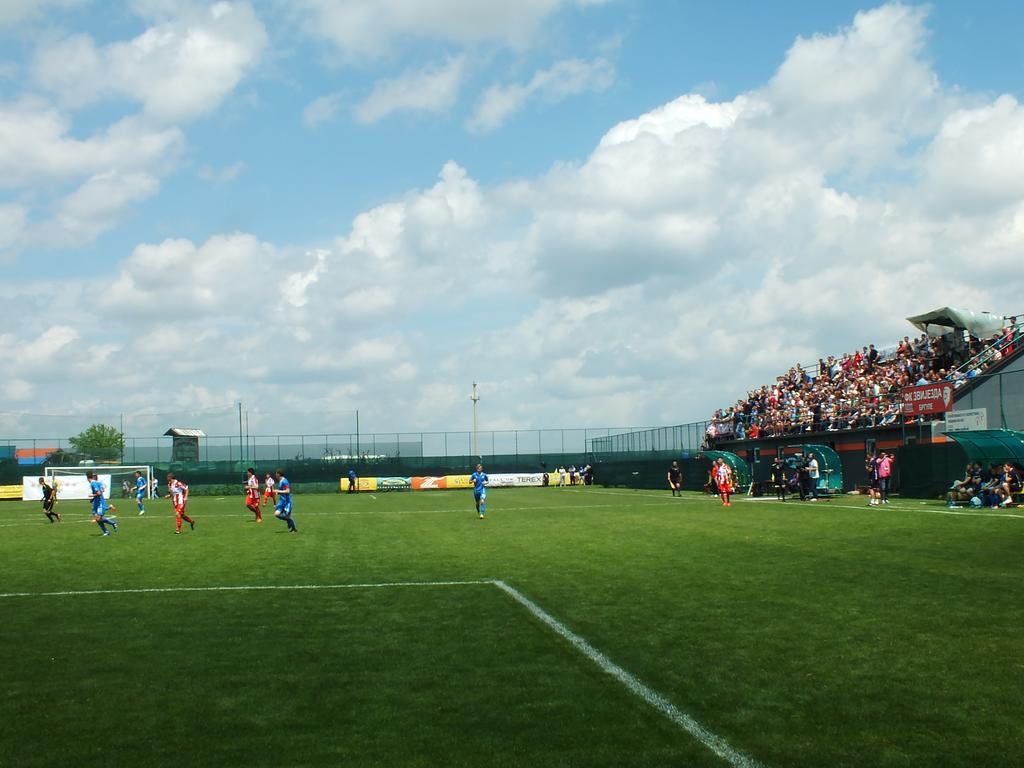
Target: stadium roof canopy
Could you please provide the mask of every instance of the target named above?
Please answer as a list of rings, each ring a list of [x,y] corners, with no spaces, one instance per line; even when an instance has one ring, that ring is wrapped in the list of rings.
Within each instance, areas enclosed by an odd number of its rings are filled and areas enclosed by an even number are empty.
[[[190,437],[197,438],[206,437],[205,433],[200,429],[186,428],[177,428],[171,427],[164,434],[165,436],[182,437]]]
[[[986,311],[963,310],[951,307],[944,307],[920,315],[905,318],[920,330],[932,336],[944,335],[955,330],[966,330],[977,338],[987,338],[1000,332],[1006,324],[1006,318]]]

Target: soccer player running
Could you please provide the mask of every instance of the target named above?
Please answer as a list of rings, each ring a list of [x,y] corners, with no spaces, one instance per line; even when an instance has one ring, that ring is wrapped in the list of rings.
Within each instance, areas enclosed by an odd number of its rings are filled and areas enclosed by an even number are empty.
[[[282,469],[277,469],[275,473],[277,480],[275,491],[277,499],[275,506],[275,516],[287,523],[288,531],[293,533],[297,532],[297,528],[292,517],[292,494],[289,481],[286,478]]]
[[[275,481],[270,472],[265,474],[264,485],[263,506],[266,506],[269,499],[275,495]]]
[[[116,511],[116,506],[108,504],[104,496],[104,486],[94,471],[88,471],[87,478],[90,482],[91,501],[93,521],[99,525],[103,536],[111,535],[105,526],[110,525],[115,533],[118,531],[118,523],[105,515],[108,510]]]
[[[176,518],[176,527],[175,534],[180,534],[183,520],[189,524],[191,530],[194,530],[195,522],[186,512],[189,490],[188,486],[182,481],[176,478],[173,473],[167,473],[167,482],[169,491],[168,496],[172,501]]]
[[[672,492],[672,497],[681,496],[682,473],[677,461],[673,460],[667,474],[667,478],[669,486]]]
[[[146,495],[147,488],[147,484],[142,472],[137,470],[135,473],[136,476],[134,488],[134,492],[140,517],[145,514],[144,500]]]
[[[250,467],[247,471],[245,490],[246,497],[245,504],[247,508],[255,514],[255,522],[262,523],[262,515],[260,505],[260,484],[254,468]]]
[[[45,478],[39,477],[38,481],[42,494],[42,505],[43,513],[48,519],[50,523],[61,521],[61,516],[55,509],[57,498],[56,488],[45,482]]]
[[[470,479],[473,485],[473,492],[476,510],[480,519],[484,519],[486,508],[486,492],[489,479],[487,475],[483,470],[483,464],[477,464],[475,471],[471,474]]]
[[[727,507],[731,506],[732,482],[732,469],[721,457],[717,459],[714,471],[715,479],[719,495],[722,500],[723,506]]]

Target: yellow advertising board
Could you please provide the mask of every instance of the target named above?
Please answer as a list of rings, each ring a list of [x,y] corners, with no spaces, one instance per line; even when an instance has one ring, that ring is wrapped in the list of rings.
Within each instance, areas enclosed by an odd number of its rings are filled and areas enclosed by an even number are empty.
[[[5,500],[22,500],[22,485],[0,485],[0,499]]]
[[[357,491],[377,491],[377,477],[359,477],[357,480]],[[346,477],[340,479],[340,490],[343,492],[348,492],[350,485],[349,479]]]
[[[445,479],[447,489],[462,489],[471,488],[473,484],[469,475],[447,475]]]

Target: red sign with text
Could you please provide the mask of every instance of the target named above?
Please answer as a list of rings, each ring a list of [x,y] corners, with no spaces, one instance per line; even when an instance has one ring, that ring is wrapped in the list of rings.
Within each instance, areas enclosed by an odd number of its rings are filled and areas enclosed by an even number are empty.
[[[902,411],[904,415],[912,416],[944,413],[951,410],[953,402],[953,389],[952,384],[945,382],[902,388]]]

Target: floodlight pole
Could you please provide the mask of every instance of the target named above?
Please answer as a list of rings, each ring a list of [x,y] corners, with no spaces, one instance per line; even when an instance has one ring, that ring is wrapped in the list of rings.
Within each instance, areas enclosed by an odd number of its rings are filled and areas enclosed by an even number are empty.
[[[472,409],[472,415],[473,421],[472,426],[473,444],[472,448],[474,457],[479,460],[480,456],[479,452],[478,431],[478,426],[477,405],[480,399],[478,392],[478,386],[476,382],[473,382],[472,394],[470,398],[473,404]]]

